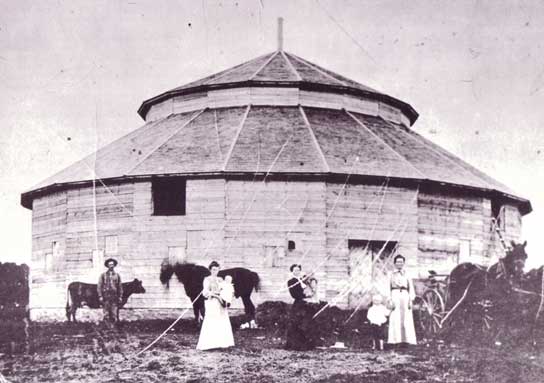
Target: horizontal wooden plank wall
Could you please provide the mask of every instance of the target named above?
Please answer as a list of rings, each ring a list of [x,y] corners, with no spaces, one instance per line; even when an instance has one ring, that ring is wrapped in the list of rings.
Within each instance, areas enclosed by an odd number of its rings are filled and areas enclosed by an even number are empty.
[[[517,206],[505,204],[502,208],[500,216],[501,222],[499,224],[502,236],[507,246],[510,246],[510,241],[521,242],[522,217]],[[492,226],[490,221],[489,225],[490,229],[488,249],[488,253],[493,263],[497,258],[505,256],[505,252],[500,242],[500,240],[496,231],[491,231]],[[486,213],[484,213],[484,217],[491,217],[491,204],[490,201],[486,204]]]
[[[351,95],[301,90],[290,87],[253,87],[249,88],[235,88],[215,90],[173,97],[151,106],[145,118],[147,122],[155,121],[173,114],[199,110],[206,108],[218,108],[250,105],[277,106],[295,106],[299,105],[319,108],[344,109],[374,116],[380,116],[388,121],[404,124],[407,128],[411,125],[409,120],[399,109],[375,100]]]
[[[182,286],[174,277],[168,289],[160,283],[159,272],[163,261],[188,261],[204,265],[215,259],[225,267],[243,266],[260,273],[262,291],[254,296],[257,304],[266,300],[292,301],[285,287],[291,263],[302,263],[305,273],[315,272],[320,284],[320,299],[332,300],[350,280],[348,239],[399,242],[399,251],[406,256],[409,269],[424,276],[429,268],[447,271],[459,252],[459,240],[470,240],[471,257],[481,262],[489,262],[498,249],[495,235],[490,228],[491,202],[484,198],[419,193],[417,198],[415,189],[388,187],[384,193],[384,186],[317,182],[202,179],[187,179],[186,216],[154,216],[150,181],[96,187],[96,238],[95,234],[93,190],[88,187],[56,193],[35,199],[33,207],[33,233],[31,307],[37,309],[53,308],[60,309],[66,304],[66,285],[75,279],[94,283],[104,266],[92,267],[92,251],[97,243],[99,249],[106,251],[106,241],[113,239],[115,244],[104,256],[115,256],[120,262],[118,269],[125,282],[139,277],[147,292],[130,298],[127,308],[163,309],[187,307],[189,303]],[[505,240],[518,239],[521,231],[521,217],[516,206],[505,205],[504,210]],[[294,241],[295,250],[288,250],[288,241]],[[348,305],[348,296],[337,303]],[[236,302],[235,308],[241,307],[241,302]]]
[[[110,254],[104,254],[104,258],[111,256],[117,257],[120,263],[119,272],[125,267],[123,256],[130,251],[131,239],[131,219],[133,211],[133,183],[104,186],[99,184],[96,187],[96,199],[94,196],[92,187],[68,190],[67,215],[66,248],[65,256],[66,262],[66,273],[67,283],[78,279],[96,283],[99,273],[104,271],[103,265],[97,264],[93,265],[93,251],[96,247],[100,250],[105,250],[106,236],[117,236],[117,251]],[[96,213],[96,233],[95,230],[95,211]]]
[[[421,269],[421,276],[425,277],[429,268],[441,273],[448,273],[461,261],[465,261],[469,259],[459,259],[463,256],[460,252],[461,241],[466,241],[470,254],[470,261],[485,264],[490,264],[491,260],[489,249],[491,234],[491,210],[489,201],[479,197],[459,196],[443,194],[432,194],[420,193],[418,201],[418,211],[419,251],[418,258]]]
[[[32,214],[32,254],[29,280],[31,285],[29,301],[30,307],[45,307],[52,306],[61,307],[65,302],[65,278],[58,272],[64,263],[64,255],[67,221],[67,193],[63,191],[51,194],[34,200]],[[57,249],[53,251],[53,242],[57,242]]]
[[[518,242],[521,240],[522,218],[519,210],[516,206],[510,205],[504,205],[504,218],[505,222],[504,226],[505,238],[506,241],[510,241],[512,240]]]
[[[222,254],[223,242],[222,228],[224,220],[225,204],[225,180],[187,180],[186,199],[186,216],[154,216],[152,203],[151,186],[150,182],[135,183],[134,200],[135,209],[132,222],[133,232],[133,246],[129,261],[133,264],[132,275],[142,280],[146,290],[146,294],[136,295],[131,299],[130,307],[173,308],[186,307],[190,302],[184,292],[183,287],[173,275],[169,289],[162,285],[159,279],[161,263],[169,258],[169,248],[182,255],[186,261],[207,265],[209,259],[220,258]]]
[[[327,283],[327,300],[339,299],[338,295],[354,282],[345,277],[350,276],[348,240],[398,241],[398,251],[407,257],[407,266],[412,269],[417,263],[417,207],[416,190],[394,187],[385,187],[378,185],[348,185],[328,183],[326,192],[328,221],[326,229],[328,261],[326,265]],[[349,296],[345,295],[337,302],[344,306],[348,304]],[[366,286],[372,281],[363,281]]]
[[[325,219],[325,188],[323,183],[314,182],[242,181],[234,181],[228,180],[226,198],[227,219],[225,229],[225,251],[224,266],[244,266],[258,272],[261,278],[261,292],[257,298],[258,302],[269,300],[291,300],[286,287],[286,283],[289,277],[289,265],[302,262],[304,271],[308,272],[317,268],[325,253],[324,223]],[[290,240],[295,242],[296,249],[288,251],[288,244]],[[321,267],[316,271],[322,274],[325,267]]]
[[[35,307],[63,307],[66,301],[66,287],[69,282],[77,280],[94,283],[104,266],[93,268],[92,252],[97,242],[99,250],[105,250],[106,237],[116,237],[116,248],[114,253],[105,253],[104,257],[113,256],[119,260],[118,270],[124,281],[141,278],[147,294],[135,295],[129,300],[127,307],[161,308],[186,306],[188,302],[182,287],[174,278],[168,290],[160,284],[159,277],[161,264],[171,253],[186,255],[184,260],[207,264],[204,259],[221,258],[223,245],[222,227],[225,213],[225,192],[224,180],[187,180],[187,216],[153,216],[151,182],[130,183],[105,187],[97,186],[96,193],[97,234],[95,239],[94,216],[94,203],[92,187],[76,189],[35,200],[33,211],[36,217],[33,232],[34,264],[34,283],[32,291],[55,299],[34,299]],[[53,240],[59,243],[58,259],[51,270],[45,271],[45,254],[51,251]],[[194,248],[187,249],[189,241]]]

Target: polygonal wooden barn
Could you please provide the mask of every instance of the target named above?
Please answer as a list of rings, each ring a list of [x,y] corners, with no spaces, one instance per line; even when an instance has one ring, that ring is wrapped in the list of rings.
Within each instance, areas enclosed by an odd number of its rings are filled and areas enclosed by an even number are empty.
[[[419,116],[409,104],[348,79],[280,49],[211,76],[171,90],[143,102],[138,112],[145,121],[143,126],[85,158],[22,194],[21,204],[32,211],[31,313],[35,319],[48,312],[61,313],[66,301],[66,285],[73,280],[94,281],[106,257],[117,257],[122,280],[141,279],[147,293],[130,297],[128,307],[145,311],[178,308],[189,303],[177,281],[167,289],[158,280],[162,262],[192,262],[204,265],[215,259],[224,267],[244,266],[260,273],[262,289],[256,300],[291,300],[285,287],[290,264],[302,262],[305,273],[315,271],[320,284],[320,299],[336,300],[340,306],[355,306],[367,290],[381,286],[392,254],[399,252],[406,256],[409,271],[423,277],[429,268],[445,272],[461,261],[470,260],[487,264],[501,253],[491,219],[496,217],[506,239],[519,239],[522,216],[531,211],[531,202],[409,129]]]

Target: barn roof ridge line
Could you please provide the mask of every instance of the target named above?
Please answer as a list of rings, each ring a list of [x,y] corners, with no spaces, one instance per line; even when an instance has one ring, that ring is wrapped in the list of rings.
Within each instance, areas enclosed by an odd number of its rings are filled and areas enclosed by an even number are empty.
[[[319,154],[325,166],[325,170],[326,172],[330,172],[331,170],[327,160],[314,132],[309,121],[305,112],[303,106],[299,105],[298,107],[302,117],[308,129],[311,136],[313,142],[316,147]]]
[[[234,149],[243,128],[248,115],[251,109],[251,104],[247,106],[245,111],[242,117],[238,128],[237,129],[236,134],[233,138],[232,142],[229,146],[229,150],[226,155],[225,158],[222,168],[223,173],[227,168],[232,155],[232,153]]]
[[[248,80],[251,80],[255,78],[271,61],[281,52],[277,51],[274,51],[270,56],[251,76],[249,76]]]
[[[397,156],[404,162],[406,163],[425,179],[427,178],[425,176],[416,166],[409,162],[407,158],[403,156],[395,150],[380,137],[373,132],[361,121],[351,112],[346,110],[346,113],[353,119],[362,127],[369,133],[378,140],[383,143],[384,146],[386,147]]]
[[[315,70],[336,82],[341,86],[350,86],[344,81],[342,81],[332,76],[326,72],[322,70],[319,66],[313,64],[293,54],[286,53],[286,57],[288,54],[291,56],[296,60],[301,63],[307,67]],[[376,92],[379,93],[381,92]]]
[[[283,57],[286,61],[293,72],[300,82],[301,80],[302,82],[302,78],[298,72],[294,67],[292,63],[284,51],[281,51],[281,53]]]

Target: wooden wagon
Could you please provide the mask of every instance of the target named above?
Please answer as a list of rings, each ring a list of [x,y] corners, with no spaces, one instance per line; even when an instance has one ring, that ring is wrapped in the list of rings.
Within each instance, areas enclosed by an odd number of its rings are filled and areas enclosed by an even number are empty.
[[[439,274],[430,270],[427,278],[414,281],[416,288],[416,296],[414,303],[415,319],[420,331],[428,338],[432,337],[443,330],[455,327],[459,324],[466,329],[470,329],[472,334],[489,338],[495,338],[500,330],[494,320],[498,313],[507,314],[509,304],[501,294],[505,285],[511,292],[519,292],[520,288],[514,288],[508,278],[509,274],[505,267],[505,259],[520,256],[524,264],[527,257],[524,249],[526,244],[515,244],[513,241],[511,249],[506,245],[503,235],[496,220],[492,218],[492,230],[496,232],[501,247],[504,252],[505,256],[492,266],[486,267],[468,263],[462,264],[471,265],[478,270],[486,282],[482,285],[474,284],[474,276],[464,288],[463,294],[452,299],[450,289],[452,284],[457,282],[451,279],[451,274]],[[487,284],[489,270],[497,266],[499,271]],[[544,278],[542,278],[542,285],[544,291]],[[493,282],[503,281],[502,285]],[[506,281],[503,276],[507,276]]]
[[[493,301],[483,298],[476,300],[466,298],[467,290],[463,296],[455,302],[449,301],[448,290],[450,286],[450,279],[449,274],[439,274],[431,270],[427,278],[415,280],[414,283],[416,294],[414,301],[414,314],[417,330],[426,338],[433,338],[444,330],[460,324],[464,327],[477,332],[479,336],[484,335],[488,337],[496,336],[496,329],[494,325]]]

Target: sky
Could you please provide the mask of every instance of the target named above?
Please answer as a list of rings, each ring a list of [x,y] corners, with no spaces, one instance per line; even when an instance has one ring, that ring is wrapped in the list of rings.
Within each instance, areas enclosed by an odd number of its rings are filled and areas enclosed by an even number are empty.
[[[20,194],[39,182],[117,138],[144,124],[136,112],[142,101],[170,89],[276,50],[277,46],[277,17],[284,17],[284,49],[359,82],[407,102],[417,110],[420,116],[413,129],[531,200],[534,211],[523,218],[523,239],[528,241],[529,267],[544,264],[541,255],[544,245],[539,224],[544,218],[544,1],[387,1],[339,0],[163,1],[63,0],[54,1],[0,0],[0,222],[1,244],[0,261],[29,262],[31,253],[31,212],[20,205]]]

